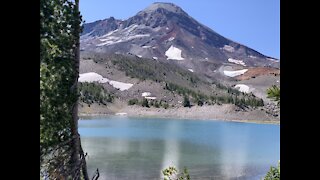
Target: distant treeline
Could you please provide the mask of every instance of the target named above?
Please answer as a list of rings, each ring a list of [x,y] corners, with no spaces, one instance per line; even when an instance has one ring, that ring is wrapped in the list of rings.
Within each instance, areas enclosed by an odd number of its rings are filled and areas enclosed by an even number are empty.
[[[149,100],[145,99],[145,98],[141,100],[139,100],[136,98],[132,99],[131,99],[128,101],[128,105],[141,105],[143,107],[148,107],[148,108],[153,106],[154,107],[159,108],[161,107],[167,109],[169,106],[170,105],[166,102],[162,100],[158,101],[159,100],[152,100],[154,99]]]
[[[89,105],[96,103],[100,104],[107,105],[108,102],[113,102],[114,98],[114,96],[106,91],[103,87],[103,86],[98,84],[92,83],[84,82],[82,83],[78,83],[79,96],[80,101]]]
[[[209,96],[199,92],[196,92],[185,87],[180,86],[176,84],[170,83],[166,83],[165,85],[165,89],[170,90],[168,91],[174,92],[185,97],[185,100],[188,100],[190,96],[192,98],[194,103],[200,106],[204,104],[210,105],[217,104],[234,104],[238,106],[244,107],[249,106],[254,107],[263,106],[264,104],[263,100],[260,98],[255,97],[252,93],[248,94],[239,92],[238,90],[218,84],[222,88],[226,88],[227,92],[225,95],[218,95],[213,93]]]
[[[173,78],[186,80],[192,85],[194,85],[201,80],[195,75],[194,75],[188,71],[181,68],[174,64],[170,64],[154,60],[142,58],[134,57],[130,58],[122,55],[114,55],[111,59],[112,64],[116,66],[120,70],[125,72],[126,76],[143,80],[148,80],[146,79],[152,80],[156,82],[164,82],[169,80]]]
[[[208,105],[219,104],[234,104],[241,107],[254,107],[263,106],[264,104],[263,100],[256,97],[252,94],[243,93],[234,88],[226,86],[220,83],[215,81],[211,83],[202,80],[194,74],[184,69],[183,69],[172,63],[169,64],[164,62],[148,59],[136,57],[130,57],[122,55],[114,54],[115,55],[103,56],[94,55],[93,60],[98,63],[102,62],[107,64],[108,61],[112,63],[118,70],[125,72],[126,76],[143,80],[151,80],[163,84],[165,89],[172,92],[187,98],[187,100],[191,99],[191,105],[197,105],[201,106],[205,104]],[[129,105],[136,104],[136,100],[128,102]],[[202,88],[211,89],[204,93]]]

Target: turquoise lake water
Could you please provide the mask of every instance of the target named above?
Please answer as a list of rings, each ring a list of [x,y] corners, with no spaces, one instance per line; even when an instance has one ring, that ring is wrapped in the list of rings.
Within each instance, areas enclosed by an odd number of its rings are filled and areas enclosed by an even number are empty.
[[[271,165],[276,166],[280,157],[280,125],[245,123],[220,121],[212,120],[194,120],[143,118],[111,117],[99,117],[79,120],[79,131],[84,151],[88,153],[87,165],[90,178],[98,167],[101,174],[99,180],[142,180],[161,179],[161,170],[171,165],[173,165],[179,169],[188,168],[192,179],[260,179],[269,169]]]

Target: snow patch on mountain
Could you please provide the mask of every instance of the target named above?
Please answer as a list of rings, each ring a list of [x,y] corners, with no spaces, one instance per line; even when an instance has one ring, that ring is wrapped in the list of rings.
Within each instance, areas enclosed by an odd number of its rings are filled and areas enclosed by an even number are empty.
[[[169,41],[173,41],[175,38],[176,37],[171,37],[167,40]]]
[[[100,37],[98,40],[100,40],[102,43],[95,45],[98,46],[105,46],[112,45],[123,42],[127,42],[131,40],[139,38],[148,37],[151,35],[149,34],[135,34],[134,31],[135,29],[140,28],[139,25],[134,24],[122,30],[117,29],[106,34]]]
[[[143,92],[141,96],[146,97],[146,96],[150,96],[152,94],[149,92]]]
[[[238,84],[234,86],[236,87],[235,88],[239,90],[240,92],[249,93],[250,91],[250,90],[249,86],[248,86],[244,84]]]
[[[242,60],[237,60],[232,58],[228,58],[228,61],[232,63],[238,64],[243,66],[247,66],[246,65]]]
[[[266,58],[266,59],[274,62],[279,62],[275,59],[271,58]]]
[[[134,39],[144,37],[148,37],[151,35],[149,34],[136,34],[138,35],[122,36],[123,37],[110,36],[106,38],[98,39],[104,43],[97,44],[96,46],[112,45],[115,44],[122,42],[126,42],[131,40]],[[104,41],[106,42],[103,42]]]
[[[223,71],[224,73],[224,75],[231,77],[233,77],[238,76],[243,74],[247,71],[249,70],[247,69],[242,69],[244,70],[230,71]]]
[[[105,37],[109,36],[115,32],[116,32],[120,29],[116,29],[116,30],[108,32],[108,33],[100,37]]]
[[[79,74],[79,78],[78,81],[81,82],[87,82],[91,83],[92,82],[105,83],[109,81],[109,79],[105,78],[99,74],[92,72],[87,73]]]
[[[125,31],[127,32],[125,33],[130,33],[138,27],[140,25],[134,24],[133,24],[128,27],[122,30]]]
[[[166,57],[167,55],[167,60],[171,59],[172,60],[183,60],[185,59],[181,57],[181,53],[182,51],[178,48],[177,48],[172,45],[171,46],[165,53]]]
[[[234,47],[228,45],[224,45],[224,46],[225,47],[221,48],[229,52],[234,52],[235,51]]]
[[[189,71],[194,72],[193,69],[188,69]]]
[[[134,84],[129,83],[125,83],[117,81],[115,81],[111,80],[110,82],[109,80],[109,84],[113,86],[115,88],[120,90],[121,91],[127,90],[131,88],[133,85]]]
[[[145,97],[145,99],[149,99],[154,100],[157,98],[155,97]]]
[[[108,78],[105,78],[101,75],[94,72],[87,72],[89,73],[85,73],[79,74],[79,78],[78,81],[81,82],[89,82],[108,83],[111,85],[115,88],[119,89],[121,91],[127,90],[133,86],[133,84],[129,83],[125,83],[117,81],[106,79]]]
[[[123,112],[118,113],[114,114],[116,115],[123,116],[128,114],[124,112]]]

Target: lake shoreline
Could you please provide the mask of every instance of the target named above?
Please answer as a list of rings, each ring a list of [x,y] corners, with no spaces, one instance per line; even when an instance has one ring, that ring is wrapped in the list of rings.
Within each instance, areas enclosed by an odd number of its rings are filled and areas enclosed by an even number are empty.
[[[167,120],[169,119],[188,120],[210,121],[220,121],[233,122],[246,123],[263,124],[267,124],[280,125],[280,121],[261,120],[241,120],[223,119],[219,119],[201,118],[194,118],[180,117],[176,116],[176,117],[163,116],[159,116],[155,115],[151,116],[141,115],[137,116],[131,115],[133,116],[127,115],[123,115],[107,114],[90,114],[82,113],[78,115],[79,117],[79,119],[83,119],[97,117],[119,117],[138,118],[155,118]]]
[[[190,108],[182,107],[171,107],[166,109],[162,108],[158,108],[152,107],[148,108],[134,105],[135,106],[129,106],[125,104],[110,104],[104,107],[100,106],[96,104],[92,104],[90,107],[86,106],[80,107],[79,112],[79,116],[122,116],[140,118],[153,118],[176,119],[183,119],[206,120],[217,120],[235,122],[251,123],[266,124],[280,124],[280,117],[275,117],[267,113],[259,108],[253,109],[239,110],[236,106],[229,104],[218,105],[208,106],[194,106]]]

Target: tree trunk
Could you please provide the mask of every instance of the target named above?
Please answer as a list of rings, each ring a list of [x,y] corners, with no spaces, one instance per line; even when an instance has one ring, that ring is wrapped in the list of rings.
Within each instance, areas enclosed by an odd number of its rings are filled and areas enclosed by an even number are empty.
[[[89,180],[86,168],[85,156],[84,155],[81,146],[80,136],[78,133],[78,101],[77,99],[74,105],[73,104],[72,114],[72,118],[73,120],[71,128],[72,135],[76,137],[73,139],[72,148],[72,156],[71,154],[72,162],[72,174],[73,178],[80,177],[80,172],[82,169],[84,179]],[[80,22],[75,24],[75,34],[76,38],[75,57],[75,68],[76,77],[73,86],[73,92],[77,93],[77,87],[79,74],[80,52]],[[75,0],[75,5],[76,15],[75,13],[76,18],[78,18],[79,8],[79,0]],[[79,161],[83,161],[82,163]]]

